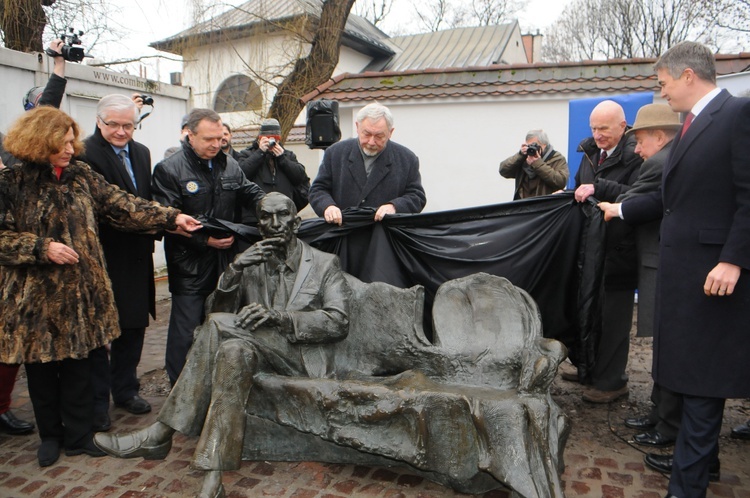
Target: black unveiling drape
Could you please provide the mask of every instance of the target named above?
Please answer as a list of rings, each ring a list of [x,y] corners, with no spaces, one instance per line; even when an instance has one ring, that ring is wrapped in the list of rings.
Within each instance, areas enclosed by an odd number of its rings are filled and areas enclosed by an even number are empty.
[[[601,294],[605,222],[594,201],[582,204],[575,202],[571,192],[508,203],[426,214],[389,216],[381,222],[373,222],[374,209],[343,210],[344,224],[340,227],[328,224],[320,218],[303,221],[298,234],[301,239],[322,250],[339,255],[344,270],[366,282],[381,281],[400,287],[423,285],[426,291],[424,331],[431,333],[431,303],[437,289],[443,282],[478,272],[483,272],[504,277],[530,294],[538,304],[546,337],[558,339],[568,347],[570,356],[584,378],[592,368],[600,330]],[[250,243],[260,239],[257,229],[220,220],[203,220],[206,229],[230,232]]]

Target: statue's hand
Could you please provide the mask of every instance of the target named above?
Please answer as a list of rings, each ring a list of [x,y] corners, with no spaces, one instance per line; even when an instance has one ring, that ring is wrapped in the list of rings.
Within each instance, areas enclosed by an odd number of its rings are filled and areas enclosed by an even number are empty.
[[[258,264],[269,259],[272,255],[277,254],[284,248],[283,241],[280,237],[272,237],[261,240],[237,256],[232,264],[235,267],[239,269]]]
[[[252,332],[263,324],[276,325],[280,323],[281,314],[277,311],[268,309],[260,304],[252,303],[242,308],[237,315],[236,322],[237,326]]]

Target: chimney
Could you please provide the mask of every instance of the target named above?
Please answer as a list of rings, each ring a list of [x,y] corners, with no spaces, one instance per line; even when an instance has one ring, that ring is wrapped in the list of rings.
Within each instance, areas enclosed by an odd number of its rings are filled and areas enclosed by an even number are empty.
[[[522,35],[522,38],[528,63],[533,63],[541,61],[541,48],[543,35],[537,30],[535,34],[528,34]]]

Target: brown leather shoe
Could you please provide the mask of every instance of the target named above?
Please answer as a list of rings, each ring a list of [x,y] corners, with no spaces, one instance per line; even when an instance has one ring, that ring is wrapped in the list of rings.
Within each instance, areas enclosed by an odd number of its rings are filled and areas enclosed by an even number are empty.
[[[612,402],[624,396],[627,396],[629,392],[627,384],[619,389],[611,391],[603,391],[589,386],[584,392],[582,396],[583,401],[594,403],[604,404]]]

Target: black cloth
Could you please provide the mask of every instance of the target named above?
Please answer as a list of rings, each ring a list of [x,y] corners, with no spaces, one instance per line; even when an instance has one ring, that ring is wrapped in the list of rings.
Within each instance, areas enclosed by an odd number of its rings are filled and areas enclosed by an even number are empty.
[[[193,332],[203,321],[205,317],[204,310],[205,297],[200,295],[172,295],[172,303],[165,354],[165,368],[171,384],[175,384],[184,366],[189,351],[193,342]]]
[[[330,225],[320,218],[303,221],[298,236],[319,249],[339,255],[344,270],[366,282],[380,281],[404,288],[419,284],[426,288],[426,306],[425,327],[428,333],[431,325],[431,302],[439,285],[446,281],[479,272],[484,272],[508,278],[511,282],[529,292],[539,305],[544,327],[544,335],[561,341],[569,348],[571,357],[584,376],[592,369],[600,326],[600,288],[602,280],[604,224],[601,212],[593,202],[578,204],[569,193],[521,200],[510,203],[425,214],[388,216],[381,222],[373,222],[374,209],[343,209],[344,226]],[[203,224],[207,229],[232,233],[251,243],[261,239],[254,228],[206,219]]]
[[[213,168],[209,168],[208,161],[198,157],[186,138],[182,143],[182,150],[156,164],[152,179],[152,194],[154,199],[164,205],[176,208],[189,215],[203,215],[231,221],[239,221],[237,216],[242,206],[255,210],[258,202],[265,194],[258,186],[247,179],[234,159],[222,153],[217,154],[211,162]],[[166,233],[164,246],[169,278],[169,289],[172,294],[208,296],[215,288],[220,275],[236,254],[236,243],[231,249],[219,250],[207,246],[210,233],[202,230],[193,233],[190,238]]]
[[[283,194],[292,199],[298,211],[300,211],[307,206],[310,183],[310,179],[306,173],[305,167],[297,159],[296,155],[291,151],[285,149],[282,155],[277,157],[269,152],[263,152],[256,141],[249,147],[243,150],[239,155],[238,163],[247,178],[258,185],[265,193],[278,192]],[[242,223],[249,224],[257,224],[256,211],[247,208],[243,208],[241,219]]]

